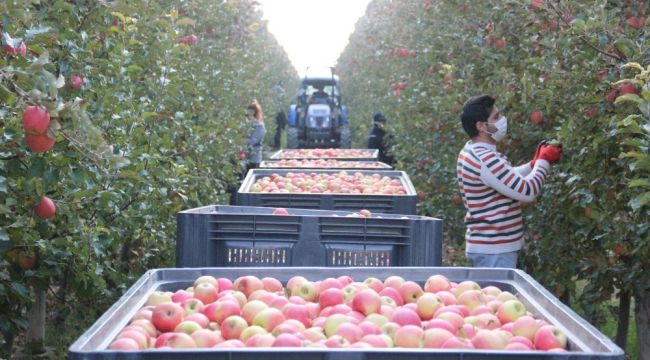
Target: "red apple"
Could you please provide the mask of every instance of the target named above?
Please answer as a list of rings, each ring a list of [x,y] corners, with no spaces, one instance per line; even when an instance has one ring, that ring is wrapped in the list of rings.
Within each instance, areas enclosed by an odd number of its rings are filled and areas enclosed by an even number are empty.
[[[272,334],[266,333],[264,334],[258,334],[251,336],[245,343],[247,348],[248,347],[270,347],[272,346],[276,339]]]
[[[274,278],[270,277],[264,277],[262,280],[263,285],[265,290],[271,292],[281,292],[285,289],[284,288],[281,282],[278,280]]]
[[[219,293],[217,288],[211,283],[207,282],[203,282],[194,286],[194,297],[199,300],[205,305],[207,305],[216,301]]]
[[[443,343],[449,339],[455,337],[453,333],[441,328],[429,328],[424,331],[423,338],[422,347],[427,348],[441,348]]]
[[[33,151],[39,153],[43,153],[49,150],[53,147],[55,143],[55,139],[50,137],[47,135],[38,135],[26,134],[26,143],[29,148]]]
[[[185,333],[179,332],[170,332],[162,334],[157,338],[154,346],[157,348],[165,347],[176,348],[196,348],[196,344],[193,338],[189,335]]]
[[[144,349],[148,348],[149,341],[149,337],[143,332],[138,331],[133,329],[127,329],[129,330],[124,330],[118,335],[117,339],[127,338],[135,340],[137,342],[139,349]]]
[[[272,213],[274,215],[289,215],[288,211],[284,208],[275,208]]]
[[[36,135],[42,135],[46,133],[49,127],[50,121],[50,116],[46,109],[42,107],[38,106],[28,106],[24,111],[22,117],[22,124],[24,129],[27,134]]]
[[[560,330],[556,327],[552,325],[544,325],[539,328],[535,334],[534,339],[534,344],[536,349],[541,350],[549,350],[555,348],[566,348],[567,338],[565,334]]]
[[[504,324],[507,323],[512,322],[525,315],[526,313],[526,309],[524,305],[518,300],[509,300],[502,303],[497,312],[497,316],[500,322]]]
[[[49,198],[44,196],[39,203],[34,209],[37,216],[42,219],[47,219],[55,215],[56,211],[56,207],[54,202]]]
[[[272,347],[301,347],[302,345],[302,340],[297,336],[293,334],[292,334],[285,333],[281,334],[277,337],[272,345]]]
[[[139,350],[140,348],[136,340],[127,337],[125,338],[121,338],[114,341],[109,345],[108,349],[113,350]]]
[[[210,348],[224,341],[223,337],[219,333],[212,330],[206,329],[201,329],[192,333],[191,337],[199,348]]]
[[[167,302],[157,305],[154,309],[151,321],[156,328],[157,329],[162,332],[166,332],[173,331],[178,324],[182,321],[183,317],[183,308],[179,305],[175,303],[171,302]]]
[[[435,312],[439,307],[443,306],[442,300],[436,295],[432,293],[427,292],[419,297],[416,303],[417,305],[417,312],[421,319],[426,320],[430,320],[433,316]]]
[[[624,84],[620,84],[618,88],[619,92],[619,97],[620,95],[629,94],[635,94],[637,91],[636,85],[632,83],[622,83]]]
[[[364,289],[355,294],[352,303],[352,308],[357,311],[367,316],[372,313],[376,313],[380,310],[381,304],[381,299],[379,294],[371,289]]]
[[[233,289],[241,292],[247,297],[253,292],[264,288],[264,284],[260,279],[255,276],[249,276],[244,276],[237,279],[235,281],[233,284]]]
[[[245,328],[241,333],[239,338],[242,342],[246,343],[250,338],[256,335],[267,334],[269,333],[262,327],[256,325],[252,325]]]
[[[248,326],[248,324],[245,319],[240,316],[234,315],[230,316],[224,320],[220,327],[221,335],[224,339],[239,339],[241,334]]]
[[[201,311],[204,307],[204,305],[202,301],[198,299],[194,298],[190,298],[185,300],[180,304],[184,311],[185,316],[193,314]]]
[[[473,347],[477,349],[500,350],[505,348],[508,342],[503,338],[495,331],[483,329],[479,329],[471,340]]]
[[[535,111],[530,114],[530,121],[537,125],[541,125],[544,121],[544,117],[542,112],[538,111]]]
[[[401,326],[410,325],[417,325],[417,326],[421,325],[421,320],[418,314],[413,310],[402,307],[394,309],[390,321],[396,323]]]
[[[183,333],[190,335],[194,332],[198,330],[202,329],[201,325],[194,321],[184,320],[178,324],[174,329],[174,332]]]
[[[262,327],[269,332],[272,332],[275,327],[286,320],[284,314],[279,310],[275,308],[267,308],[259,312],[254,318],[252,324],[257,325]]]
[[[218,300],[218,301],[211,303],[207,305],[202,309],[202,313],[211,321],[221,323],[227,318],[233,315],[240,315],[240,308],[239,303],[229,300]]]
[[[419,297],[423,294],[423,291],[419,284],[412,281],[407,281],[399,286],[398,290],[403,299],[405,303],[415,303]]]
[[[399,328],[395,333],[393,338],[395,343],[395,347],[412,348],[421,348],[424,336],[424,331],[420,326],[412,325],[406,325]]]
[[[79,75],[73,75],[70,79],[68,86],[72,89],[74,90],[78,90],[84,83],[85,82],[83,77]]]

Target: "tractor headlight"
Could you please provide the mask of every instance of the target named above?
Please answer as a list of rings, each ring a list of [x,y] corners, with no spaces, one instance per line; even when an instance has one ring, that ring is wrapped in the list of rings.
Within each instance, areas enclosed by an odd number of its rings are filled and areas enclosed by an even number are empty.
[[[308,126],[312,128],[318,127],[317,126],[316,118],[312,116],[311,115],[308,119]]]
[[[323,121],[322,126],[323,128],[327,128],[331,126],[330,125],[331,119],[329,117],[325,117]]]

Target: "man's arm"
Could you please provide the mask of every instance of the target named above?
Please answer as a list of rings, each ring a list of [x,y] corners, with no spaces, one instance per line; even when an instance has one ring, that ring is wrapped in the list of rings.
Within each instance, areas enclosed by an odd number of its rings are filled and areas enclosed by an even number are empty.
[[[517,169],[512,167],[503,159],[491,151],[482,151],[480,150],[475,152],[481,160],[481,179],[488,185],[504,196],[523,202],[530,202],[536,198],[541,192],[550,165],[548,161],[544,160],[538,160],[528,175],[524,176]]]

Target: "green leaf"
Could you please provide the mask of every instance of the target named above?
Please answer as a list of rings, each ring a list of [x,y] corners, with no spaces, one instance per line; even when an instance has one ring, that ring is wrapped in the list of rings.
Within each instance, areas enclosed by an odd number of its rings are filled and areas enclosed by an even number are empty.
[[[2,85],[0,85],[0,102],[4,104],[5,105],[9,106],[13,105],[16,101],[16,95],[12,92]]]
[[[27,67],[28,71],[33,73],[41,70],[45,65],[49,63],[49,53],[48,51],[44,51],[36,61],[35,61]]]
[[[632,40],[625,38],[620,38],[614,42],[614,46],[620,51],[627,57],[629,58],[633,57],[636,45]]]
[[[7,193],[6,180],[6,178],[2,176],[0,176],[0,192]]]
[[[29,292],[27,288],[22,284],[18,282],[15,281],[11,283],[11,287],[19,296],[23,297],[27,297],[29,296]]]
[[[636,94],[624,94],[624,95],[617,97],[614,103],[616,105],[617,105],[623,102],[633,102],[637,104],[637,105],[641,105],[644,101]]]
[[[649,203],[650,203],[650,191],[641,194],[635,197],[631,200],[630,200],[629,204],[635,212],[640,210],[643,207]]]
[[[648,179],[634,179],[629,182],[629,187],[649,187],[650,185],[650,180]]]
[[[195,26],[196,22],[196,21],[190,18],[186,17],[182,18],[177,21],[177,25],[184,26]]]
[[[25,33],[25,40],[28,40],[35,36],[40,34],[49,32],[50,31],[50,27],[46,26],[31,26]]]

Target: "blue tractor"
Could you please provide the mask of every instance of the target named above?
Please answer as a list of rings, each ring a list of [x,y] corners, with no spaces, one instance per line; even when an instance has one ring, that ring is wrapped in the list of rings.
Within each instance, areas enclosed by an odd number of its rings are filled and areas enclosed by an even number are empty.
[[[302,148],[351,148],[351,133],[347,123],[347,108],[341,105],[341,96],[338,76],[332,74],[325,76],[304,76],[301,80],[295,103],[291,105],[289,115],[289,125],[287,135],[287,147],[291,149]]]

